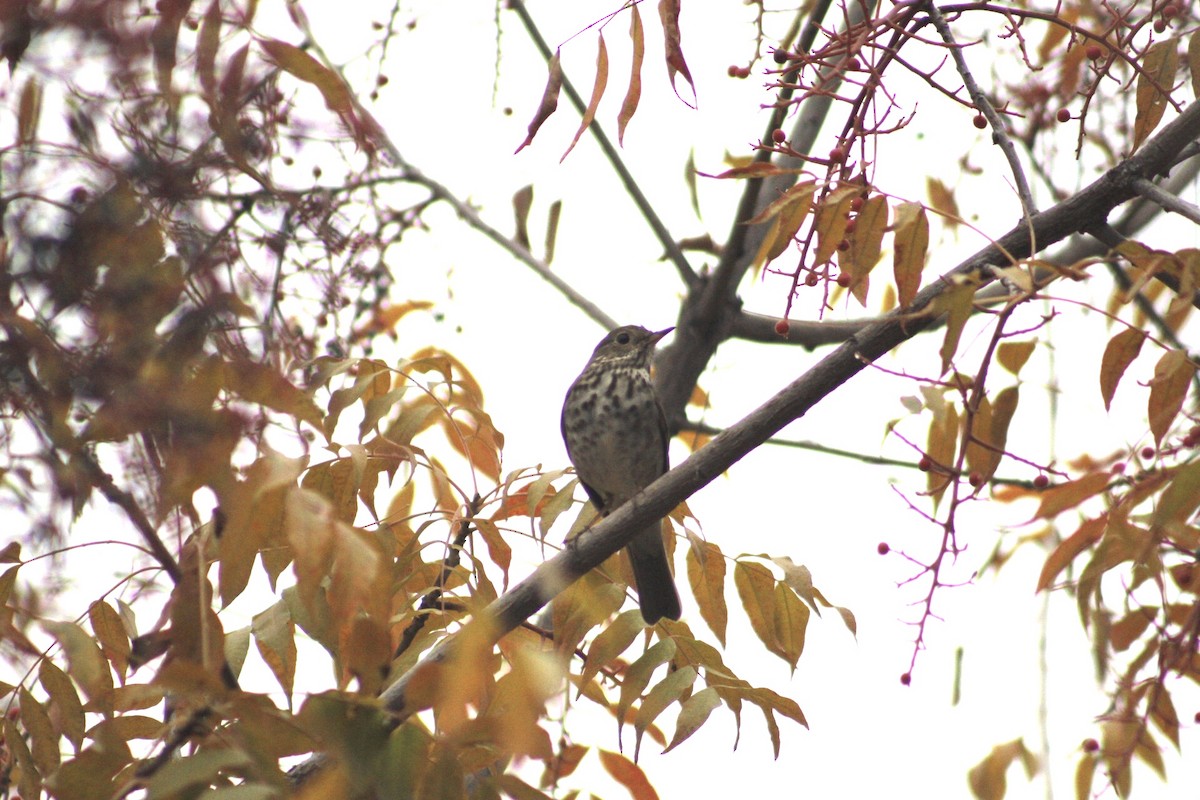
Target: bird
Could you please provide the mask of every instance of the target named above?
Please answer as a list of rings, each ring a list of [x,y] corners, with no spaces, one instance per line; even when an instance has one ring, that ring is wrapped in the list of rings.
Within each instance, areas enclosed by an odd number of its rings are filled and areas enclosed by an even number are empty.
[[[582,372],[571,385],[564,400],[561,419],[561,431],[571,463],[590,500],[601,515],[609,515],[668,470],[668,434],[665,418],[652,383],[649,370],[656,344],[674,328],[652,332],[643,327],[631,325],[615,328],[600,341]],[[648,626],[665,617],[677,621],[681,615],[681,605],[662,535],[661,518],[648,524],[626,546],[635,579],[641,613]]]

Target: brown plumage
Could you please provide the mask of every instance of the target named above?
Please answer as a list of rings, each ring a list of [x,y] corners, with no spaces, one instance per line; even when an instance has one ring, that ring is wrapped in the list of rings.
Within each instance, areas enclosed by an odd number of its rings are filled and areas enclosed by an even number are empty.
[[[608,515],[668,470],[666,423],[651,381],[649,369],[657,342],[673,329],[651,332],[639,326],[624,326],[609,333],[596,347],[589,362],[567,392],[560,425],[569,456],[590,499],[602,515]],[[681,606],[663,541],[661,520],[656,520],[635,536],[626,548],[633,570],[642,616],[649,625],[663,618],[680,619]]]

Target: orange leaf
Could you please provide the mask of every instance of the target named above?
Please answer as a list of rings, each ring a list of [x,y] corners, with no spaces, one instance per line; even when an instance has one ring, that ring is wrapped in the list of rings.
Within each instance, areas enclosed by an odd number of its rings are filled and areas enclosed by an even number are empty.
[[[645,773],[638,766],[623,755],[601,749],[597,751],[602,764],[607,772],[628,791],[634,800],[658,800],[658,795],[646,777]]]
[[[659,7],[660,18],[663,26],[665,50],[669,80],[678,98],[690,107],[695,108],[695,87],[682,51],[679,24],[680,0],[660,0]],[[689,103],[679,94],[675,79],[677,74],[681,74],[692,89],[693,102]]]
[[[532,142],[536,134],[542,125],[557,109],[559,94],[562,86],[563,76],[560,60],[560,54],[557,50],[549,63],[549,73],[547,83],[541,100],[532,120],[528,125],[526,138],[514,153],[518,153]]]
[[[1147,335],[1141,329],[1129,328],[1118,333],[1108,343],[1103,354],[1100,372],[1100,387],[1106,410],[1110,407],[1111,402],[1121,378],[1129,366],[1139,353]]]
[[[602,32],[598,37],[598,50],[596,64],[596,74],[591,97],[583,115],[579,127],[566,151],[560,159],[560,164],[574,148],[580,138],[593,121],[600,101],[606,88],[608,75],[608,56],[605,42]]]
[[[1098,472],[1086,475],[1078,479],[1052,487],[1042,493],[1039,508],[1033,519],[1047,519],[1055,516],[1063,511],[1076,507],[1085,500],[1104,490],[1108,485],[1110,477],[1107,473]]]
[[[894,274],[900,307],[907,307],[914,299],[920,286],[920,277],[924,267],[929,238],[929,228],[925,208],[919,204],[905,202],[897,205],[894,215]]]
[[[642,86],[641,75],[645,47],[643,26],[638,5],[634,4],[631,8],[631,16],[630,35],[632,47],[632,60],[629,86],[618,116],[618,142],[623,147],[623,135],[628,123],[636,111],[640,100]]]
[[[1155,367],[1155,373],[1150,385],[1148,408],[1150,427],[1157,443],[1161,443],[1172,423],[1182,408],[1195,368],[1183,350],[1171,350],[1164,354]]]

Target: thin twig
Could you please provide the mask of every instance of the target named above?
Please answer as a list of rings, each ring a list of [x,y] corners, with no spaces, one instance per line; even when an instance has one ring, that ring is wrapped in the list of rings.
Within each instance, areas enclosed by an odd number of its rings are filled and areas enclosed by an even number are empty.
[[[925,9],[949,50],[961,78],[975,106],[986,118],[993,131],[994,141],[1001,149],[1010,166],[1025,219],[1032,217],[1037,210],[1029,184],[1015,147],[1008,135],[1005,124],[975,80],[963,56],[962,47],[955,40],[949,25],[933,0],[925,2]]]
[[[1134,187],[1144,197],[1160,206],[1165,210],[1177,213],[1195,223],[1200,224],[1200,207],[1185,201],[1176,195],[1169,193],[1153,182],[1144,178],[1140,178],[1134,181]]]

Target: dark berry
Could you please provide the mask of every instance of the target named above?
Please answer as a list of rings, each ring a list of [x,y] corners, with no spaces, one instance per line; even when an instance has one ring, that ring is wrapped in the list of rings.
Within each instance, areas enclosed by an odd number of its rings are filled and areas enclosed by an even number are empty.
[[[1063,123],[1069,122],[1071,118],[1071,114],[1068,108],[1060,108],[1056,114],[1056,118],[1058,122]]]
[[[877,545],[877,551],[879,555],[886,555],[891,551],[889,546],[886,542],[882,542]]]
[[[776,334],[783,336],[787,336],[790,328],[789,320],[782,319],[777,321],[774,327]]]

